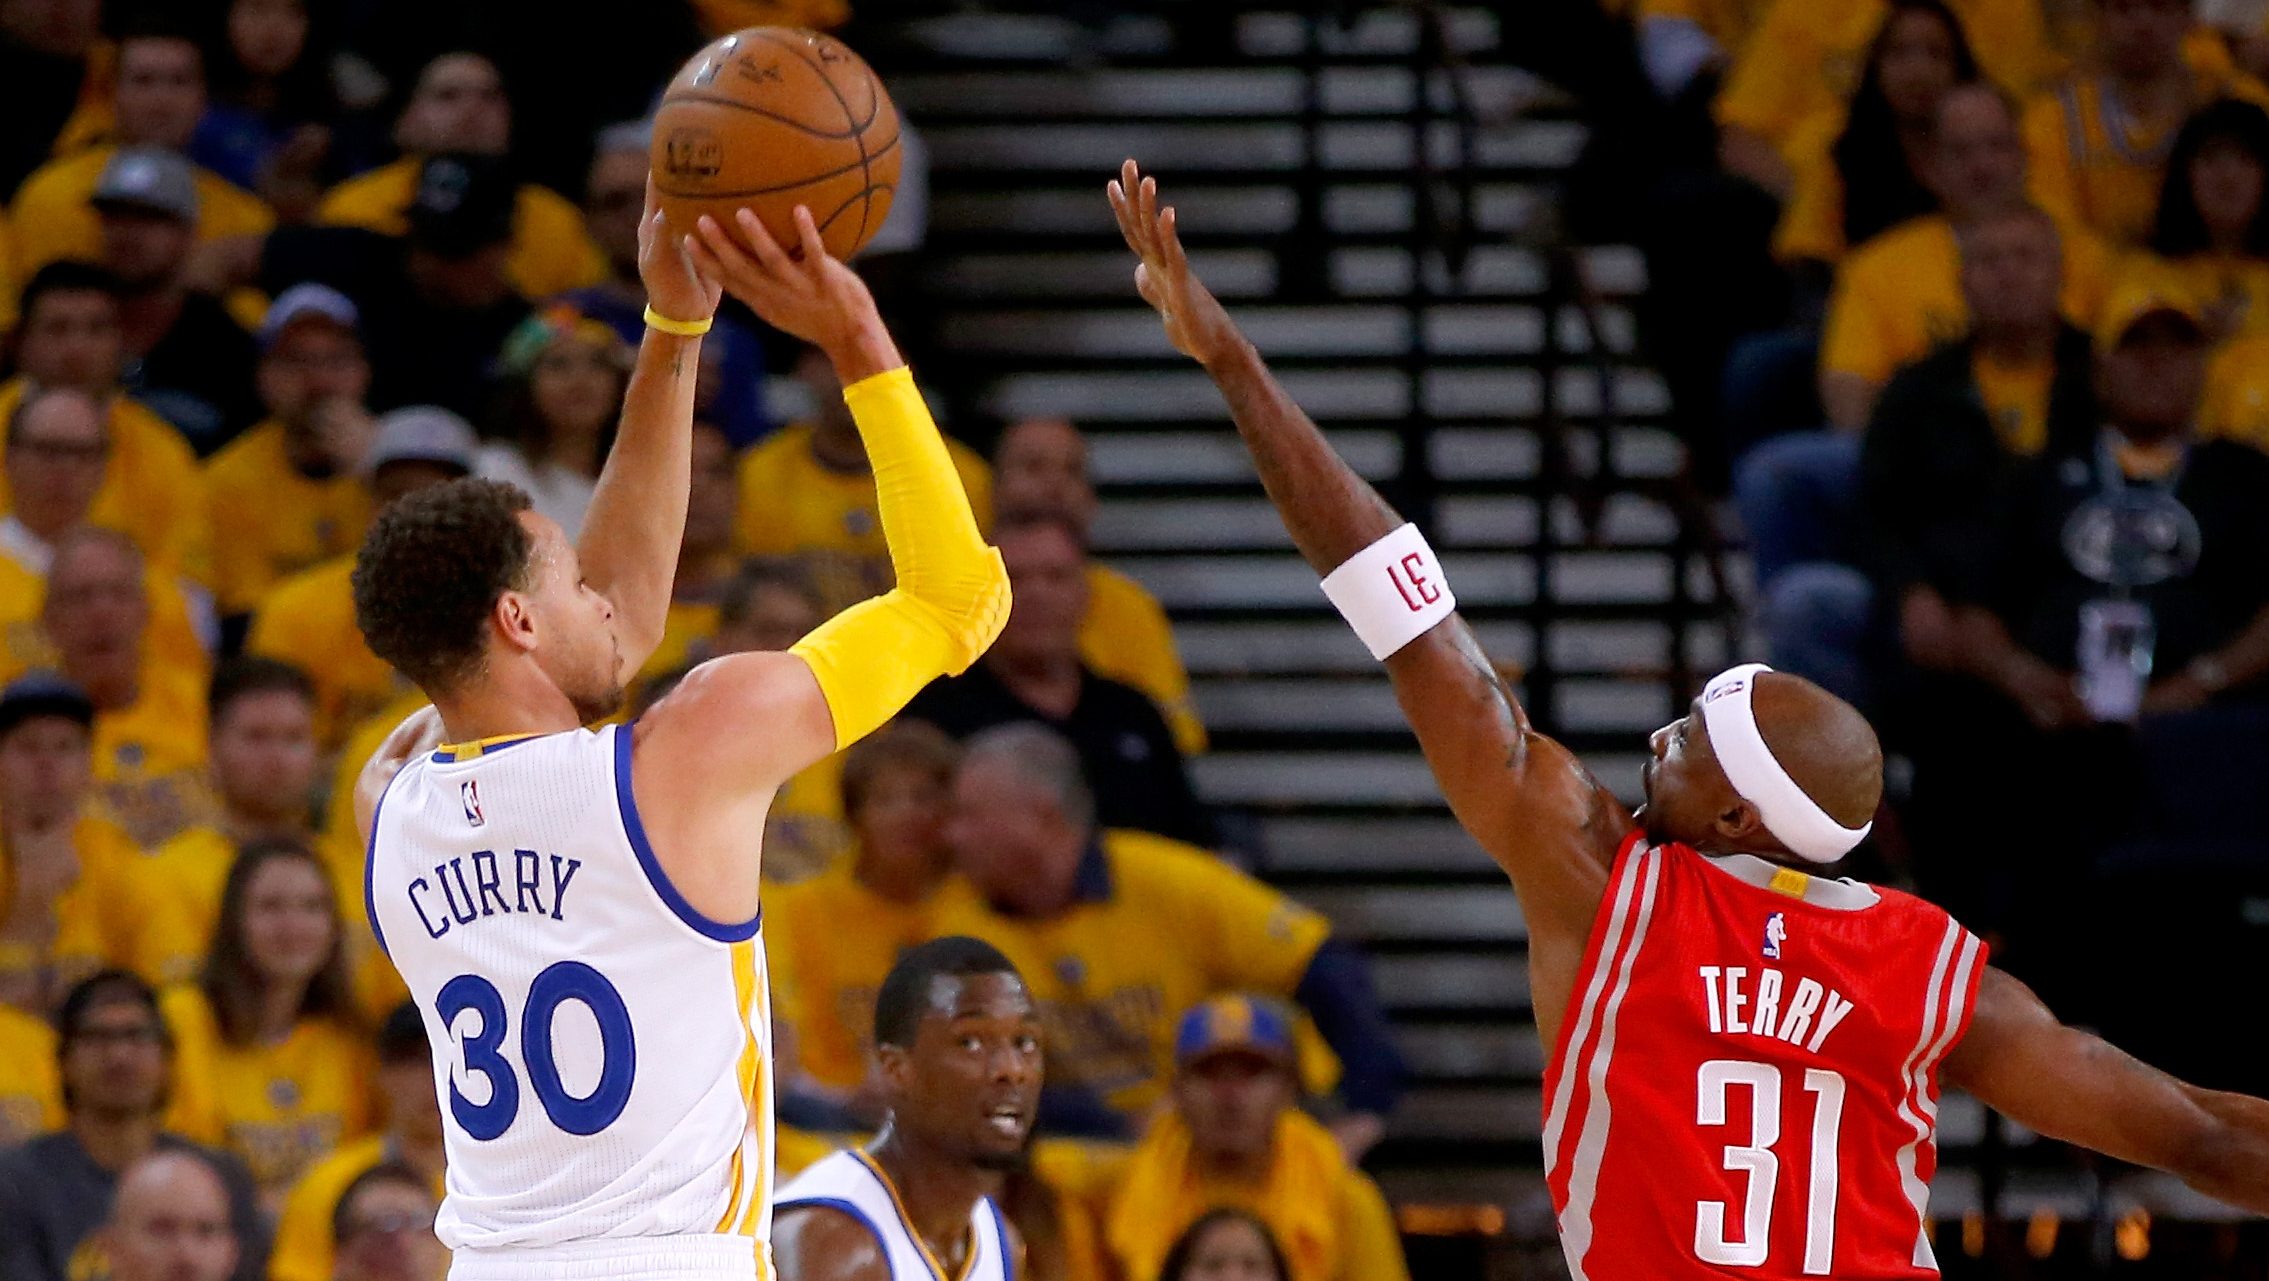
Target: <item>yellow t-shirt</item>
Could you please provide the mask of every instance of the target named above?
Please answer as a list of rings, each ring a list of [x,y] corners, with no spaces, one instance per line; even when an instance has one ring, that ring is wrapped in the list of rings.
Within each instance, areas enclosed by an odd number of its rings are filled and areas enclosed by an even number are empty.
[[[1845,254],[1843,183],[1833,155],[1833,147],[1846,125],[1846,111],[1840,106],[1817,111],[1794,129],[1785,150],[1794,174],[1794,189],[1774,233],[1774,255],[1785,262],[1808,258],[1833,263]]]
[[[56,668],[60,662],[41,620],[46,578],[0,551],[0,685],[36,668]],[[195,673],[201,679],[208,677],[212,660],[194,619],[188,595],[178,577],[154,565],[145,570],[144,586],[149,602],[149,623],[145,635],[143,660],[146,667]]]
[[[2146,270],[2160,274],[2175,288],[2202,303],[2217,334],[2228,339],[2269,334],[2269,261],[2252,258],[2233,258],[2210,254],[2199,254],[2175,260],[2146,256]]]
[[[2058,216],[2075,218],[2115,245],[2132,246],[2146,240],[2152,228],[2165,175],[2166,155],[2183,120],[2181,114],[2160,122],[2149,134],[2136,132],[2133,121],[2107,99],[2105,80],[2086,74],[2067,79],[2028,103],[2021,125],[2034,185],[2044,208]],[[2232,71],[2197,71],[2196,103],[2227,95],[2269,107],[2269,92],[2252,78]]]
[[[1856,249],[1839,268],[1825,323],[1820,363],[1825,372],[1856,374],[1878,384],[1937,345],[1960,338],[1970,322],[1959,281],[1959,248],[1952,224],[1940,215],[1915,219],[1885,232]],[[2111,254],[2096,238],[2068,226],[2063,229],[2063,311],[2068,318],[2083,328],[2091,327],[2112,275]]]
[[[1330,928],[1323,918],[1203,850],[1151,834],[1115,829],[1102,834],[1101,846],[1109,887],[1108,897],[1081,900],[1051,920],[1018,920],[1000,916],[973,898],[941,908],[934,924],[938,934],[971,934],[994,943],[1017,964],[1040,1009],[1047,1036],[1050,1083],[1093,1089],[1124,1115],[1137,1116],[1159,1099],[1172,1072],[1174,1031],[1183,1012],[1213,994],[1237,990],[1289,998]]]
[[[243,1160],[264,1198],[273,1206],[324,1154],[371,1131],[377,1114],[373,1086],[374,1060],[365,1035],[326,1018],[302,1019],[284,1040],[271,1045],[233,1046],[222,1041],[214,1012],[200,989],[176,986],[161,997],[161,1007],[176,1040],[176,1088],[165,1127],[188,1138],[225,1148]]]
[[[91,813],[74,824],[73,842],[80,866],[74,884],[57,896],[53,905],[55,931],[45,955],[31,960],[51,970],[58,991],[106,966],[130,964],[135,934],[153,913],[148,890],[124,871],[139,854],[128,834],[107,819]],[[0,844],[0,902],[8,901],[14,892],[10,860],[4,844]]]
[[[843,757],[839,751],[796,774],[781,787],[768,811],[763,850],[763,873],[766,880],[780,884],[810,878],[850,848],[852,838],[842,815],[840,782]]]
[[[96,714],[93,739],[95,792],[105,812],[142,846],[152,847],[210,816],[214,803],[206,778],[206,689],[199,674],[144,666],[138,700],[126,708]]]
[[[316,685],[318,735],[326,748],[337,746],[352,729],[399,698],[409,685],[368,648],[356,623],[351,583],[353,556],[348,554],[322,563],[276,583],[252,619],[245,645],[247,653],[289,661],[306,671]]]
[[[714,634],[718,620],[719,608],[712,603],[672,601],[667,613],[664,633],[654,652],[642,667],[637,677],[638,682],[649,682],[685,668],[692,660],[695,648]]]
[[[215,827],[197,826],[184,830],[133,861],[134,875],[153,891],[163,910],[164,931],[155,932],[149,941],[138,940],[131,968],[158,987],[195,982],[210,946],[226,880],[238,852],[237,843]]]
[[[1186,757],[1202,753],[1207,746],[1206,732],[1191,700],[1188,674],[1179,655],[1169,619],[1155,597],[1133,579],[1102,564],[1091,564],[1087,574],[1089,602],[1078,636],[1081,659],[1091,670],[1139,689],[1159,706],[1174,734],[1178,747]]]
[[[875,1003],[879,987],[902,951],[944,932],[932,927],[947,903],[976,906],[973,891],[960,878],[949,878],[928,900],[913,904],[896,903],[869,890],[853,875],[854,852],[845,852],[816,876],[766,889],[766,940],[777,1018],[793,1031],[796,1065],[820,1084],[849,1090],[868,1079]]]
[[[347,1144],[312,1164],[289,1191],[279,1216],[268,1264],[268,1281],[332,1281],[335,1258],[333,1219],[339,1201],[354,1181],[389,1158],[386,1138],[380,1133]],[[446,1193],[443,1181],[434,1179],[429,1189],[437,1201]]]
[[[2200,436],[2237,440],[2269,453],[2269,333],[2241,336],[2224,345],[2214,356],[2209,367],[2206,389],[2199,415]]]
[[[2044,448],[2047,438],[2047,419],[2055,370],[2053,361],[2045,360],[2033,365],[2007,365],[1980,352],[1972,361],[1973,373],[1997,438],[2003,448],[2018,456],[2033,457]]]
[[[214,596],[222,614],[251,613],[279,581],[326,560],[353,554],[372,515],[369,493],[359,479],[351,474],[317,480],[305,476],[289,459],[284,426],[271,420],[252,428],[216,454],[203,469],[214,540]]]
[[[1714,108],[1719,122],[1755,131],[1784,151],[1806,117],[1848,103],[1862,76],[1867,49],[1890,10],[1887,0],[1775,0],[1751,32]],[[2058,66],[2046,44],[2037,0],[1951,0],[1980,66],[1993,80],[2021,94],[2045,83]]]
[[[101,174],[118,147],[104,145],[56,159],[29,175],[17,190],[10,213],[14,236],[18,287],[42,266],[61,259],[99,260],[101,253],[101,221],[90,203]],[[200,167],[193,172],[199,205],[196,234],[202,242],[234,236],[263,235],[275,226],[274,212],[255,195]]]
[[[739,463],[739,506],[735,533],[736,551],[745,555],[805,554],[811,561],[830,612],[888,590],[893,583],[872,475],[863,473],[848,475],[825,468],[812,454],[808,423],[786,426],[748,451]],[[989,468],[975,452],[948,438],[947,449],[982,528],[991,527],[991,480]]]
[[[522,183],[517,192],[506,273],[519,293],[534,300],[604,281],[608,273],[605,257],[591,238],[580,210],[568,200],[541,186]],[[406,157],[340,183],[326,194],[315,215],[318,223],[362,227],[391,236],[403,236],[408,232],[407,211],[414,197],[422,159]]]
[[[0,1150],[62,1126],[63,1118],[55,1034],[45,1021],[8,1006],[0,1004]]]
[[[123,532],[153,561],[202,582],[211,574],[211,538],[203,484],[192,450],[176,429],[145,407],[120,395],[111,399],[109,417],[111,444],[104,481],[87,516],[90,524]],[[0,386],[0,422],[12,416],[21,399],[24,381],[17,377]],[[0,476],[0,514],[12,509],[4,476]]]

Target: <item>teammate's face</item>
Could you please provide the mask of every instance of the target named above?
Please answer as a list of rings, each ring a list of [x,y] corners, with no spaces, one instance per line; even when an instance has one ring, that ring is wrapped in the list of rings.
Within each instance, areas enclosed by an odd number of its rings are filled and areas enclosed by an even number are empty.
[[[318,866],[302,858],[271,858],[254,872],[245,893],[242,926],[245,949],[254,967],[268,983],[281,985],[303,983],[312,978],[328,960],[336,944],[337,931],[333,891]]]
[[[523,598],[534,627],[534,660],[587,723],[606,718],[621,706],[620,656],[612,604],[583,578],[576,550],[557,523],[533,511],[519,514],[534,541],[535,581]]]
[[[212,728],[210,750],[214,781],[228,810],[263,823],[297,825],[306,823],[319,775],[320,753],[315,734],[313,708],[297,691],[276,688],[243,695],[230,704]]]
[[[1233,1160],[1250,1160],[1265,1154],[1273,1143],[1277,1120],[1295,1101],[1295,1085],[1290,1071],[1281,1063],[1256,1053],[1232,1050],[1210,1054],[1182,1067],[1176,1075],[1172,1094],[1199,1150]]]
[[[1225,1218],[1209,1226],[1195,1243],[1182,1273],[1164,1281],[1289,1281],[1279,1274],[1267,1243],[1256,1226],[1241,1218]]]
[[[1649,739],[1650,757],[1642,770],[1646,800],[1639,816],[1651,841],[1678,841],[1706,851],[1720,848],[1720,827],[1743,805],[1725,778],[1708,741],[1706,726],[1697,699],[1685,716],[1657,730]]]
[[[1039,1023],[1030,996],[1016,974],[999,973],[935,977],[911,1048],[885,1047],[879,1052],[894,1125],[922,1143],[984,1168],[1011,1169],[1020,1164],[1035,1120],[1043,1070]]]

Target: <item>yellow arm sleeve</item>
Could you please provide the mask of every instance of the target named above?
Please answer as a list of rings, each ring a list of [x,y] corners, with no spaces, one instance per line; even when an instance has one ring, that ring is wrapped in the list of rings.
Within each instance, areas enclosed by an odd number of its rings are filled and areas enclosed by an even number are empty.
[[[999,554],[983,541],[966,492],[908,369],[902,367],[862,380],[844,393],[864,441],[875,478],[879,512],[897,584],[891,592],[843,611],[791,648],[812,669],[833,716],[838,750],[878,728],[934,678],[962,673],[994,641],[1007,618],[1011,592]]]

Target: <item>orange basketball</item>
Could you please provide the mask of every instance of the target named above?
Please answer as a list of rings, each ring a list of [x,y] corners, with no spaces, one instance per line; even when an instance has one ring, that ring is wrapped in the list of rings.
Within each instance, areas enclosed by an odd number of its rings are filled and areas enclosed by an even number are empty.
[[[866,62],[838,40],[809,30],[760,26],[722,37],[695,55],[667,86],[654,123],[650,165],[662,207],[673,233],[691,233],[704,212],[732,230],[735,209],[749,207],[781,246],[792,251],[798,241],[791,212],[798,203],[809,207],[830,255],[846,260],[879,230],[891,205],[901,160],[898,111]]]

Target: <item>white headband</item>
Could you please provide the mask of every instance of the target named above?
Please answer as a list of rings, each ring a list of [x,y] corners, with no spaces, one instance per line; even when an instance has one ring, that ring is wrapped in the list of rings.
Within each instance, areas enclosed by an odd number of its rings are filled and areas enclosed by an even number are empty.
[[[1872,822],[1857,828],[1842,827],[1792,780],[1762,739],[1751,703],[1756,676],[1773,669],[1754,663],[1733,667],[1710,680],[1702,695],[1702,713],[1713,750],[1735,792],[1757,808],[1765,828],[1794,854],[1817,863],[1832,863],[1841,858],[1870,833]]]

